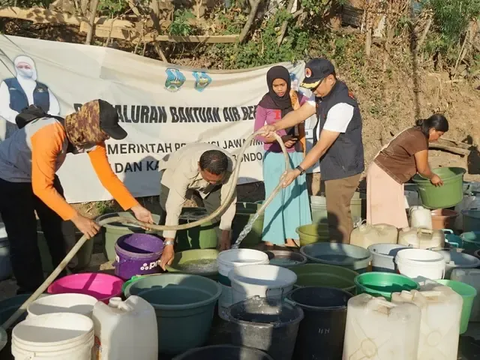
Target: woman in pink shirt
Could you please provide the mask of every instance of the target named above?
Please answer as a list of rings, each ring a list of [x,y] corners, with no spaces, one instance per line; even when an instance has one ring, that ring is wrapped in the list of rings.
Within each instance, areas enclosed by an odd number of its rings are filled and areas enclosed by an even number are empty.
[[[264,224],[262,239],[268,247],[275,245],[293,247],[298,246],[298,236],[296,232],[297,227],[312,223],[306,179],[305,175],[301,175],[288,187],[283,189],[273,200],[265,211]],[[309,99],[303,95],[291,89],[291,81],[289,71],[284,66],[275,66],[268,71],[267,76],[268,93],[264,95],[257,108],[255,124],[255,131],[266,125],[280,120],[287,114],[300,106]],[[285,171],[285,160],[280,146],[275,138],[271,137],[267,138],[259,137],[258,139],[264,142],[265,153],[263,167],[265,190],[267,198],[278,184],[280,178]],[[288,151],[291,167],[294,168],[300,164],[303,159],[305,150],[305,135],[303,123],[293,128],[278,131]]]

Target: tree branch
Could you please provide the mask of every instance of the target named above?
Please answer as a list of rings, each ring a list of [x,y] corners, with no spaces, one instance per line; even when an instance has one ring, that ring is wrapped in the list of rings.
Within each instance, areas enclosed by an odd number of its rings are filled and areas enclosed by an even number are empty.
[[[251,10],[248,18],[246,24],[245,24],[239,37],[239,42],[242,43],[244,42],[254,22],[259,6],[262,1],[263,0],[253,0],[249,3],[251,3]]]
[[[127,0],[130,8],[137,17],[141,17],[141,14],[139,10],[135,4],[134,0]]]
[[[280,34],[277,41],[278,46],[280,46],[281,45],[286,34],[287,29],[288,25],[288,20],[285,20],[282,24]],[[288,14],[290,14],[293,8],[293,6],[295,2],[295,0],[289,0],[286,10]]]
[[[99,2],[99,0],[93,0],[91,3],[91,11],[90,15],[89,22],[90,27],[88,31],[85,44],[90,45],[93,37],[94,31],[96,14]]]

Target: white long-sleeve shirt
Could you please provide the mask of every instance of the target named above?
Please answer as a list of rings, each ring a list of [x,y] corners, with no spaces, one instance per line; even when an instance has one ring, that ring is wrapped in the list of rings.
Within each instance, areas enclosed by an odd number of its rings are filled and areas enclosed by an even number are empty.
[[[203,153],[209,150],[219,150],[226,154],[229,160],[227,172],[223,180],[220,196],[222,204],[232,186],[236,187],[232,174],[235,165],[235,161],[232,155],[218,147],[207,143],[193,143],[185,146],[171,155],[166,159],[160,161],[159,170],[164,172],[162,177],[161,184],[169,188],[169,194],[166,203],[166,211],[167,215],[165,225],[178,225],[181,212],[186,199],[186,194],[189,189],[198,191],[202,198],[206,198],[215,187],[203,179],[200,173],[198,164]],[[236,210],[236,188],[234,196],[229,206],[223,214],[219,226],[221,230],[231,230],[231,226]],[[175,238],[176,231],[164,231],[162,235],[166,238]]]

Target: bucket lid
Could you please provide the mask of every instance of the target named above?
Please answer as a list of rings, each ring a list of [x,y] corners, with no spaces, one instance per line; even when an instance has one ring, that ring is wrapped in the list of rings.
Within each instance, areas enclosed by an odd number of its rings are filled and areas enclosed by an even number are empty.
[[[80,339],[90,337],[94,327],[93,322],[90,318],[83,315],[70,313],[54,313],[50,314],[46,314],[31,318],[28,318],[24,321],[18,324],[12,331],[12,342],[17,341],[25,345],[29,344],[33,347],[40,346],[58,346],[67,345]]]

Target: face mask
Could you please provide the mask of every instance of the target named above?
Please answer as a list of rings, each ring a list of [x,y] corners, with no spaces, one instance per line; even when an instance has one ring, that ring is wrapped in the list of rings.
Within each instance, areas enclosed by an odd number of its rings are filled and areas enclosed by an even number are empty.
[[[30,79],[33,77],[33,69],[29,69],[21,68],[17,70],[19,74],[19,75],[25,78]]]

